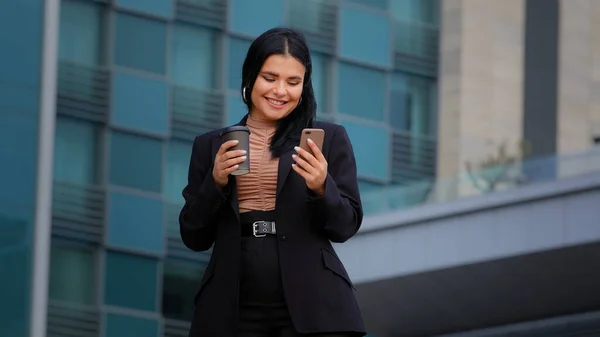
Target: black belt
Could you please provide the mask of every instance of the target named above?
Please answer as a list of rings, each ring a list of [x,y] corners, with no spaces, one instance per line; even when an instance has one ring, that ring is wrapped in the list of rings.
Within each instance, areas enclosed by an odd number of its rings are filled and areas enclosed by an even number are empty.
[[[251,223],[241,223],[241,232],[242,236],[264,237],[268,235],[276,235],[276,226],[275,221],[256,221]]]

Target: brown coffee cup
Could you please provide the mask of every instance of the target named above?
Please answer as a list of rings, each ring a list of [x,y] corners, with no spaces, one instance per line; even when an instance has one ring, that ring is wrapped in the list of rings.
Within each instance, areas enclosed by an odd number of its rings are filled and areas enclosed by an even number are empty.
[[[249,140],[250,130],[245,126],[238,126],[229,127],[222,131],[220,135],[221,139],[225,142],[232,140],[238,140],[238,144],[228,149],[228,151],[237,150],[246,150],[246,160],[240,164],[237,170],[231,173],[231,175],[237,176],[246,174],[250,172],[250,153]]]

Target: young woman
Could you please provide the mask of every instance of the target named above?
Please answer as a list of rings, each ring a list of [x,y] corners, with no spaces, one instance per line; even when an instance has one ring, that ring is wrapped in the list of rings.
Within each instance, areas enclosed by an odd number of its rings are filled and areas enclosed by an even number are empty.
[[[213,250],[194,301],[196,307],[189,337],[220,337],[365,336],[360,310],[354,297],[354,286],[330,243],[347,241],[359,230],[363,217],[358,187],[355,159],[350,141],[344,128],[338,125],[314,121],[316,105],[311,79],[312,65],[308,47],[302,34],[289,29],[277,28],[263,33],[250,46],[242,70],[241,95],[250,112],[236,125],[244,125],[250,129],[250,173],[239,176],[230,175],[248,156],[241,150],[226,151],[235,145],[235,141],[222,142],[219,130],[197,136],[193,145],[187,186],[182,190],[185,203],[179,218],[182,240],[189,249],[199,251]],[[322,151],[309,140],[310,152],[298,147],[303,128],[321,128],[325,133]],[[257,224],[261,225],[260,235],[256,233]]]

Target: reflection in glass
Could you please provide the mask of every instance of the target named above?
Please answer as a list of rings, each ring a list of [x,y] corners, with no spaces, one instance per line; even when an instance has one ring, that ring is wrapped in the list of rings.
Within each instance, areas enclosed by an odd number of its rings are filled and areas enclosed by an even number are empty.
[[[96,261],[94,251],[83,248],[78,248],[71,246],[62,245],[54,243],[51,248],[51,262],[49,292],[49,298],[53,300],[57,300],[80,304],[91,304],[95,302]]]
[[[194,306],[193,299],[199,289],[200,282],[204,273],[205,265],[193,264],[171,260],[167,260],[164,265],[162,308],[163,316],[167,318],[188,321],[192,321]]]
[[[173,28],[171,38],[170,69],[169,74],[173,83],[177,85],[196,88],[213,88],[215,85],[216,77],[219,68],[218,61],[216,54],[219,50],[216,36],[211,30],[195,28],[186,25],[176,24]]]

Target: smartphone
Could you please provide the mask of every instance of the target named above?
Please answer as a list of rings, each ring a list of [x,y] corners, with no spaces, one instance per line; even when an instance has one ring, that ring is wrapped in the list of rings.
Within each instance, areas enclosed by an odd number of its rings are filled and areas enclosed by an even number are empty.
[[[309,138],[316,144],[320,151],[322,151],[323,144],[324,140],[324,136],[325,134],[323,129],[305,128],[302,132],[299,146],[310,153],[313,153],[307,142]]]

